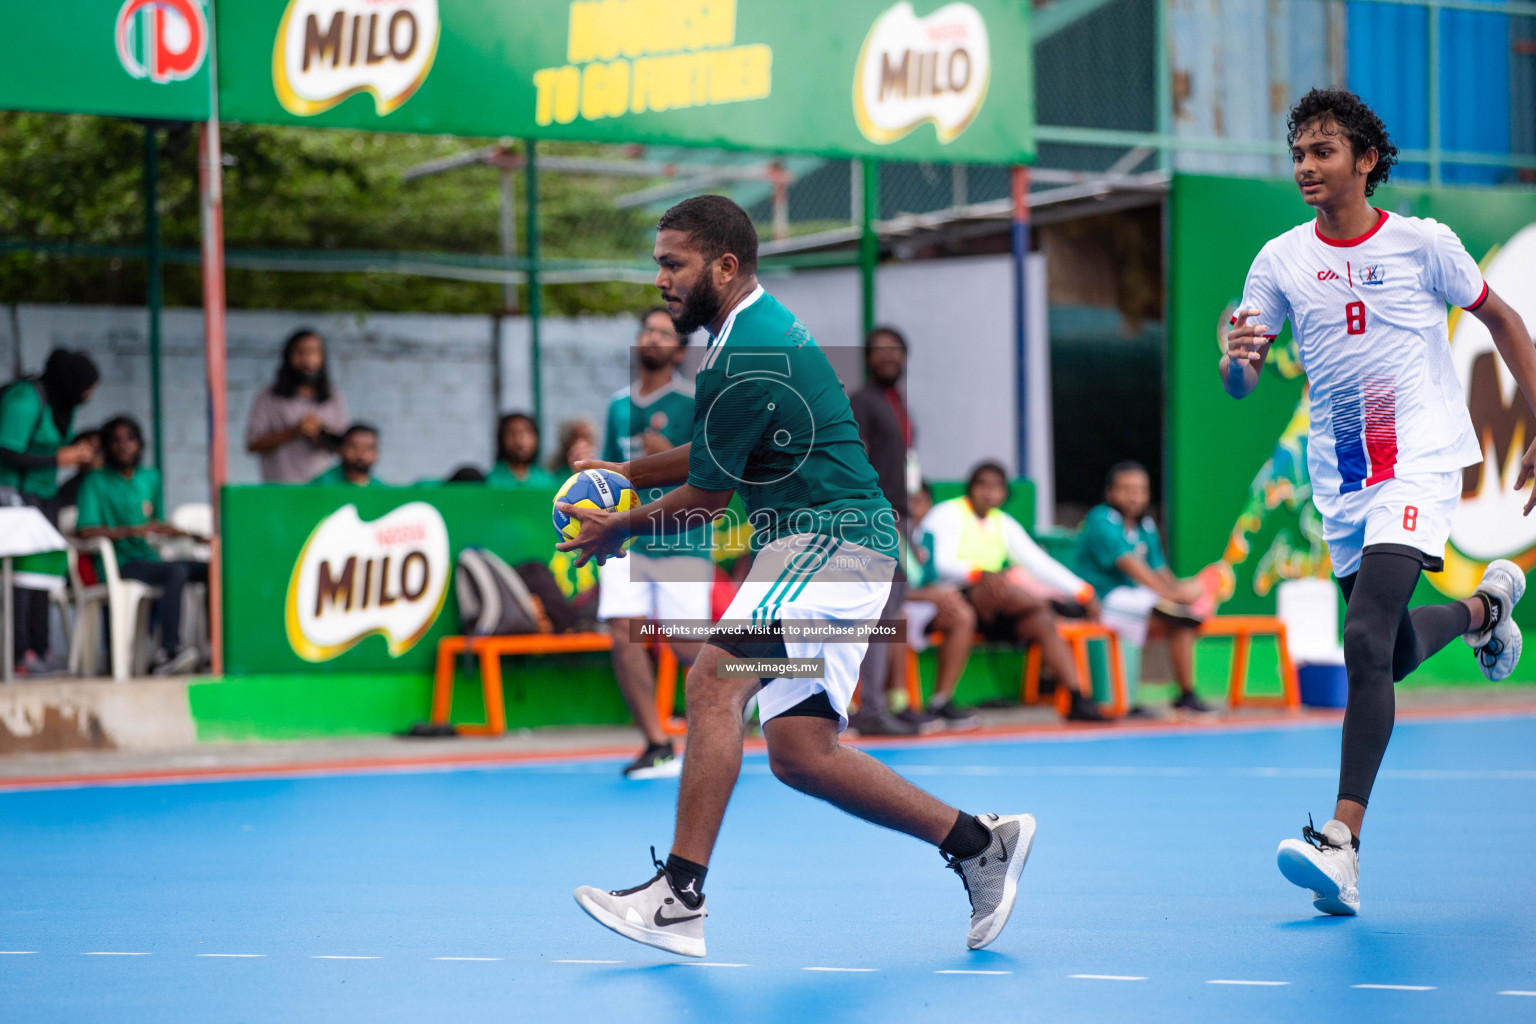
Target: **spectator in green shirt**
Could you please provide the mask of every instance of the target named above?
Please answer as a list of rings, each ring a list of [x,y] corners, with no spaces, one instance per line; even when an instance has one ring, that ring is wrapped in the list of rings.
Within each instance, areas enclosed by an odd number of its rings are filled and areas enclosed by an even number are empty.
[[[1103,622],[1128,642],[1140,646],[1148,640],[1166,639],[1175,680],[1181,692],[1173,708],[1200,713],[1212,710],[1193,691],[1193,650],[1200,619],[1188,606],[1201,601],[1204,590],[1197,579],[1177,579],[1166,563],[1156,526],[1146,514],[1151,498],[1149,474],[1141,464],[1127,460],[1111,467],[1106,480],[1105,502],[1090,510],[1081,529],[1076,557],[1078,574],[1093,586],[1100,598]]]
[[[343,434],[338,449],[339,463],[310,481],[311,486],[339,486],[382,487],[387,486],[373,477],[372,472],[378,456],[378,430],[366,423],[352,423]]]
[[[124,416],[109,421],[103,427],[106,467],[90,474],[82,483],[79,496],[77,532],[82,539],[105,538],[112,542],[120,576],[158,586],[163,593],[157,604],[162,634],[162,649],[152,663],[152,672],[161,675],[191,671],[199,662],[199,651],[185,643],[181,631],[182,595],[188,582],[207,583],[208,564],[194,561],[166,562],[148,542],[150,536],[186,536],[183,532],[163,521],[160,471],[142,466],[143,442],[142,430],[134,419]]]
[[[16,380],[0,390],[0,487],[14,488],[28,504],[38,507],[51,522],[57,524],[58,469],[86,465],[94,456],[95,448],[87,443],[65,443],[71,432],[76,408],[87,400],[98,382],[98,370],[88,355],[56,348],[48,357],[43,372],[37,377]],[[56,669],[48,658],[48,597],[45,591],[17,586],[14,591],[15,654],[18,666],[31,675]]]
[[[514,488],[525,487],[546,488],[552,495],[562,481],[538,465],[540,442],[539,428],[531,416],[521,413],[504,415],[499,422],[497,434],[498,444],[497,459],[487,478],[487,484],[493,487]]]

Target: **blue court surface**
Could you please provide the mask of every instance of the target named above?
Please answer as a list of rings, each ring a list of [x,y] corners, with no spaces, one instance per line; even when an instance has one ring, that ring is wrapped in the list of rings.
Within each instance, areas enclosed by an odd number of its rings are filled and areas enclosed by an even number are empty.
[[[611,758],[454,770],[0,792],[0,1019],[7,1021],[947,1021],[1304,1020],[1309,1013],[1351,1020],[1536,1020],[1536,717],[1418,719],[1399,722],[1371,807],[1362,850],[1362,917],[1324,918],[1275,869],[1275,845],[1331,813],[1339,731],[1335,723],[880,747],[878,757],[966,810],[1032,811],[1041,825],[1015,916],[992,948],[975,954],[963,948],[968,909],[962,886],[930,847],[857,821],[786,789],[750,754],[709,875],[708,959],[689,963],[626,941],[589,921],[569,895],[579,883],[625,888],[651,875],[647,846],[668,847],[676,782],[625,783]]]

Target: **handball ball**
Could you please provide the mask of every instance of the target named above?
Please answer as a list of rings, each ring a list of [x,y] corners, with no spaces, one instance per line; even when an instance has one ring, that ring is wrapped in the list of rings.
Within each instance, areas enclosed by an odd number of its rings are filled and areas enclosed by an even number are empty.
[[[623,511],[637,507],[642,503],[632,484],[623,475],[604,469],[588,469],[572,475],[560,488],[553,500],[578,507],[601,509],[607,511]],[[576,539],[580,531],[580,521],[555,507],[553,511],[553,525],[562,540]],[[633,536],[623,542],[623,548],[627,550],[633,541]]]

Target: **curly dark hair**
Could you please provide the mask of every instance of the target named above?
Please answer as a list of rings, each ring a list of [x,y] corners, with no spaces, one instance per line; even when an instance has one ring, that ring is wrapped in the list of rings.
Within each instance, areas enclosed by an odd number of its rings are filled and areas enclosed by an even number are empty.
[[[1303,129],[1314,122],[1332,121],[1339,131],[1350,143],[1352,152],[1357,159],[1373,148],[1377,154],[1377,163],[1367,176],[1365,195],[1371,196],[1378,185],[1387,180],[1398,157],[1398,149],[1392,141],[1381,118],[1357,95],[1347,90],[1313,89],[1303,96],[1290,111],[1287,123],[1289,145],[1293,145]]]

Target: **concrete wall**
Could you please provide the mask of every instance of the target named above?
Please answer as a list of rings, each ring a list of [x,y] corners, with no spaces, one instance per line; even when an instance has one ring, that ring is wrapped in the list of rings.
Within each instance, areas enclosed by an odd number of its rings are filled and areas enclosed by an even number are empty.
[[[382,429],[379,478],[400,483],[442,478],[465,462],[487,468],[493,455],[494,422],[500,412],[532,409],[528,322],[525,318],[400,314],[348,315],[279,311],[232,311],[228,318],[230,480],[256,482],[257,460],[244,451],[245,427],[253,397],[274,377],[282,343],[297,326],[314,327],[327,339],[332,373],[354,416]],[[909,397],[919,429],[918,450],[927,476],[955,479],[984,457],[1014,467],[1015,430],[1011,268],[1005,256],[888,265],[877,281],[878,319],[900,326],[911,339]],[[53,347],[84,349],[99,362],[103,380],[91,401],[77,412],[76,428],[98,425],[119,412],[134,415],[150,430],[147,318],[142,308],[22,305],[0,308],[0,383],[19,370],[36,374]],[[553,451],[558,424],[577,415],[591,418],[601,430],[609,396],[627,383],[636,322],[628,316],[544,320],[542,327],[545,457]],[[207,405],[200,310],[170,309],[162,317],[162,357],[167,505],[206,500]],[[859,386],[862,370],[858,279],[856,271],[836,269],[771,278],[764,285],[795,311],[826,348],[848,387]]]

